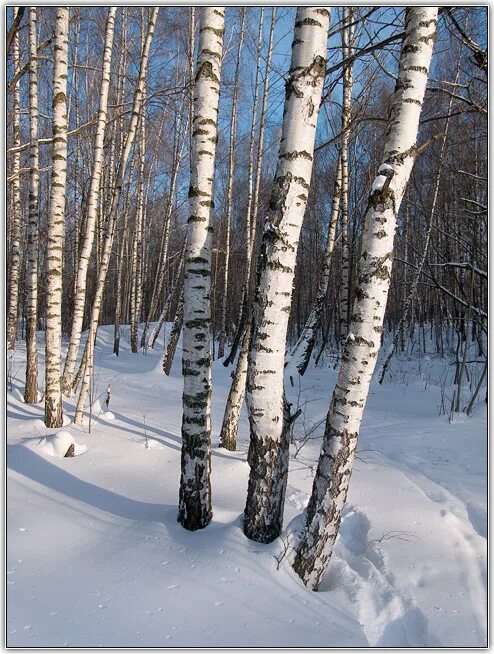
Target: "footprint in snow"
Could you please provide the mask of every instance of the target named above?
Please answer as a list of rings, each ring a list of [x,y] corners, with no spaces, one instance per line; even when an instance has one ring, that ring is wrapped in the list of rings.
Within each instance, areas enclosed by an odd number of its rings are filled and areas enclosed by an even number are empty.
[[[180,588],[180,585],[178,584],[171,584],[173,585],[169,585],[167,588],[171,590],[171,589],[175,589]]]

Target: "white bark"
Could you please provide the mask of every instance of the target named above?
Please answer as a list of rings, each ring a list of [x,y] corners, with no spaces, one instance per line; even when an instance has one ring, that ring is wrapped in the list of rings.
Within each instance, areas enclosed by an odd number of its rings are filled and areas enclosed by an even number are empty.
[[[143,254],[143,236],[145,212],[145,142],[145,120],[144,103],[143,106],[140,125],[139,152],[139,180],[137,210],[134,234],[132,264],[131,317],[131,353],[137,353],[138,349],[138,326],[140,318],[142,299],[142,276]]]
[[[170,333],[163,362],[163,370],[166,375],[169,375],[178,342],[183,325],[184,309],[184,296],[183,289],[178,302],[175,316]]]
[[[326,66],[326,53],[330,11],[324,8],[302,7],[297,10],[290,71],[286,85],[285,109],[277,170],[273,184],[269,210],[265,220],[262,249],[259,262],[258,285],[254,306],[246,394],[251,436],[249,459],[251,465],[246,506],[244,516],[244,534],[255,540],[268,543],[278,536],[281,530],[288,457],[287,435],[289,424],[283,392],[283,368],[288,320],[291,306],[292,288],[298,243],[311,179],[315,136]]]
[[[341,367],[328,414],[322,448],[311,497],[305,513],[304,527],[296,550],[294,569],[309,588],[316,590],[329,564],[333,545],[337,535],[348,488],[360,425],[379,348],[390,280],[396,219],[414,162],[416,149],[415,145],[436,30],[438,7],[411,7],[406,10],[405,28],[406,33],[400,57],[399,73],[392,104],[388,131],[385,140],[383,159],[373,184],[366,213],[360,272],[348,338],[345,344]]]
[[[264,81],[263,93],[260,114],[260,121],[257,154],[257,168],[250,215],[247,220],[247,251],[246,274],[242,295],[241,315],[238,327],[238,334],[243,333],[241,349],[237,362],[225,410],[220,434],[219,445],[231,451],[235,451],[240,416],[245,394],[245,387],[247,376],[247,364],[251,332],[249,323],[245,328],[246,319],[251,300],[251,286],[254,273],[252,264],[258,214],[258,206],[260,182],[263,160],[263,148],[267,102],[269,91],[269,76],[271,61],[276,11],[274,6],[272,12]],[[228,359],[233,358],[237,349],[234,344]],[[251,139],[253,144],[255,113],[254,113]],[[252,163],[249,168],[252,175]]]
[[[20,200],[20,181],[19,177],[20,161],[20,153],[16,152],[12,157],[12,171],[14,176],[12,184],[11,222],[12,226],[9,292],[9,301],[7,313],[7,349],[12,351],[15,347],[16,339],[20,272],[21,263],[20,240],[21,233]],[[13,147],[20,146],[20,97],[19,80],[14,84],[13,95]],[[16,74],[20,67],[19,38],[17,30],[13,38],[13,53],[15,69],[14,74]],[[20,9],[16,7],[16,16]]]
[[[193,132],[188,224],[184,288],[183,358],[182,367],[184,378],[182,436],[182,454],[178,520],[186,529],[193,530],[205,527],[212,518],[210,476],[210,459],[211,329],[210,281],[211,273],[211,214],[215,157],[216,153],[217,126],[224,25],[224,9],[219,7],[201,8],[198,50],[195,78]]]
[[[387,351],[379,376],[379,382],[381,385],[399,340],[402,336],[406,322],[408,319],[412,304],[417,292],[420,279],[427,258],[432,231],[433,227],[443,168],[443,164],[450,122],[449,114],[451,113],[454,98],[450,98],[449,100],[445,127],[441,145],[438,168],[436,175],[433,196],[429,217],[429,222],[421,257],[415,273],[412,282],[408,295],[405,300],[401,317],[393,340]],[[456,84],[459,78],[459,70],[458,68],[454,82]],[[405,261],[408,258],[405,252]]]
[[[333,193],[331,214],[327,237],[324,262],[320,280],[315,300],[308,318],[299,338],[291,353],[286,369],[287,374],[296,369],[300,375],[304,374],[308,366],[317,335],[321,325],[322,312],[328,288],[332,257],[335,241],[336,228],[339,212],[341,193],[341,156],[338,160],[337,174]]]
[[[164,305],[160,316],[156,326],[149,337],[149,347],[154,348],[157,339],[165,321],[176,289],[185,263],[185,249],[186,241],[185,241],[180,254],[180,260],[178,268]]]
[[[239,320],[231,349],[229,354],[223,362],[223,366],[228,366],[234,361],[239,344],[245,329],[246,315],[247,289],[250,277],[251,261],[250,255],[251,251],[251,236],[254,170],[255,127],[257,118],[259,96],[258,85],[262,48],[262,40],[264,9],[261,5],[257,42],[257,61],[254,87],[255,91],[252,112],[251,126],[249,142],[249,159],[247,189],[246,228],[247,253],[246,270],[246,275],[242,292],[240,320]]]
[[[348,239],[349,231],[348,216],[349,194],[349,170],[348,165],[349,143],[351,121],[352,69],[351,63],[345,67],[343,75],[342,131],[341,146],[341,250],[342,265],[341,274],[342,279],[341,286],[340,309],[340,337],[342,341],[347,337],[349,312],[349,244]],[[350,24],[352,20],[352,11],[350,7],[343,7],[344,25],[342,37],[343,60],[348,59],[352,53],[351,43],[352,37],[352,28]]]
[[[120,198],[130,153],[135,139],[141,107],[148,64],[149,52],[159,9],[159,7],[153,7],[148,23],[146,37],[141,55],[140,68],[133,103],[131,120],[121,153],[110,210],[107,221],[106,229],[102,251],[102,256],[99,269],[95,296],[93,301],[88,336],[88,342],[92,344],[88,350],[88,354],[74,421],[77,425],[83,422],[83,412],[86,404],[93,367],[93,347],[99,321],[99,317],[105,282],[110,260],[115,226]]]
[[[231,225],[233,198],[233,181],[235,170],[235,144],[237,120],[237,109],[239,85],[239,80],[244,29],[245,8],[239,8],[241,12],[237,51],[237,55],[234,82],[232,106],[230,122],[229,149],[229,160],[225,222],[226,224],[224,277],[221,316],[221,323],[219,341],[218,358],[224,357],[224,349],[226,337],[226,318],[228,299],[229,275],[230,242],[231,238]]]
[[[37,68],[37,16],[35,7],[29,7],[29,112],[30,146],[29,152],[30,168],[29,191],[29,218],[27,234],[26,271],[26,312],[27,316],[26,335],[26,379],[24,399],[26,403],[36,403],[38,399],[38,361],[36,332],[37,322],[37,296],[39,195],[38,132],[38,91]]]
[[[64,366],[62,386],[64,394],[70,395],[72,391],[72,385],[75,365],[79,349],[84,315],[88,269],[93,246],[101,182],[103,157],[103,147],[106,128],[106,124],[112,52],[116,7],[110,7],[108,12],[102,70],[102,76],[94,150],[94,160],[90,188],[87,201],[86,222],[84,238],[80,248],[79,262],[78,267],[70,341]]]
[[[47,312],[45,342],[45,425],[50,428],[63,426],[63,416],[61,378],[61,328],[63,252],[65,217],[67,150],[67,103],[66,98],[68,61],[69,7],[58,7],[55,28],[53,88],[53,146],[50,203],[47,234]]]

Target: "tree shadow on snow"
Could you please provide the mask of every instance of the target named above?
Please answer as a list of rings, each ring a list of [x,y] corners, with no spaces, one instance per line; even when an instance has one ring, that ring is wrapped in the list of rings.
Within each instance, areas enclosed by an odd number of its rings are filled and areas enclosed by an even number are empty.
[[[12,470],[59,493],[116,516],[130,520],[168,523],[176,521],[176,508],[170,505],[150,503],[132,499],[83,480],[51,463],[31,450],[21,445],[7,445],[7,466]]]

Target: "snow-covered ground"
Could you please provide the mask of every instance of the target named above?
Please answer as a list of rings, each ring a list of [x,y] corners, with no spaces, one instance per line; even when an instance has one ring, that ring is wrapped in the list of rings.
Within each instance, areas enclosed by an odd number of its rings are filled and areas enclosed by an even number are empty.
[[[161,370],[162,340],[146,356],[130,354],[125,333],[120,358],[112,356],[112,327],[100,327],[96,354],[94,422],[91,431],[70,424],[63,428],[81,448],[75,458],[56,458],[56,442],[43,424],[43,405],[23,404],[24,348],[20,343],[12,360],[13,391],[8,393],[7,645],[16,647],[97,646],[293,646],[482,646],[486,644],[486,410],[482,395],[471,417],[461,416],[452,423],[437,410],[441,403],[441,375],[447,363],[433,357],[408,362],[395,357],[388,382],[373,385],[364,420],[348,500],[330,570],[317,594],[306,590],[281,555],[308,499],[323,427],[322,423],[298,453],[293,445],[285,512],[286,535],[268,546],[246,540],[240,528],[246,493],[248,425],[243,413],[238,451],[232,454],[216,447],[231,377],[219,360],[213,365],[213,432],[212,479],[214,518],[204,531],[189,533],[176,522],[180,456],[181,393],[180,348],[169,378]],[[331,368],[311,368],[291,392],[292,400],[306,408],[297,424],[294,435],[299,438],[325,417],[336,374]],[[108,383],[111,387],[110,413],[103,404]],[[74,413],[74,400],[63,403],[69,419]]]

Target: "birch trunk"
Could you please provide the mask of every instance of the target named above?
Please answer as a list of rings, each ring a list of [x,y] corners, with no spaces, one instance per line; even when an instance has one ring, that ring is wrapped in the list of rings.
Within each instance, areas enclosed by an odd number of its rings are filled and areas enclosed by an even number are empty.
[[[309,588],[316,591],[329,564],[333,545],[337,535],[348,488],[360,425],[379,348],[390,280],[396,219],[415,159],[417,134],[437,24],[437,7],[412,7],[406,9],[405,36],[401,52],[398,79],[396,84],[382,161],[372,187],[365,218],[365,228],[357,289],[349,336],[345,344],[341,367],[328,414],[321,453],[312,491],[294,561],[294,569]]]
[[[37,48],[37,15],[35,7],[29,7],[29,120],[30,136],[29,159],[30,163],[29,198],[29,214],[27,236],[26,275],[26,376],[24,399],[26,403],[36,403],[38,399],[38,362],[36,330],[37,326],[38,241],[39,205],[39,183],[38,108]]]
[[[72,391],[72,385],[75,365],[79,349],[83,323],[86,294],[88,268],[93,247],[98,207],[103,158],[103,148],[106,126],[112,52],[116,7],[110,7],[107,19],[102,71],[102,79],[100,92],[99,107],[94,149],[94,160],[89,193],[87,204],[85,233],[80,249],[79,261],[77,273],[76,289],[70,339],[63,372],[62,388],[64,395],[70,395]]]
[[[132,265],[131,318],[131,328],[130,332],[131,348],[132,353],[138,353],[138,329],[142,300],[142,281],[143,245],[144,207],[145,185],[145,117],[143,108],[141,117],[140,128],[139,151],[140,155],[139,162],[139,178],[138,199],[136,221],[134,235]]]
[[[432,203],[429,216],[429,222],[425,239],[422,255],[414,275],[409,293],[404,303],[403,310],[396,332],[391,345],[388,350],[379,375],[379,383],[382,384],[391,360],[399,340],[403,337],[405,325],[408,319],[412,305],[417,292],[419,283],[425,263],[427,258],[432,231],[435,221],[436,206],[438,198],[443,168],[443,164],[450,122],[449,116],[446,120],[444,132],[441,145],[438,168],[436,174]],[[453,102],[452,96],[449,101],[447,114],[451,113]],[[459,77],[459,71],[458,69],[455,78],[455,85],[458,81]],[[405,255],[405,261],[407,261],[407,255]]]
[[[165,321],[176,289],[185,263],[185,247],[186,243],[185,241],[180,254],[180,259],[179,266],[165,302],[158,322],[149,339],[149,344],[151,348],[154,348],[157,339]]]
[[[163,369],[166,375],[169,375],[173,361],[174,356],[183,325],[184,311],[184,294],[182,290],[179,300],[171,331],[169,337],[163,362]]]
[[[210,463],[211,325],[210,284],[211,270],[211,215],[214,168],[216,151],[218,111],[224,27],[224,9],[217,7],[201,8],[198,50],[195,79],[191,175],[189,193],[189,210],[184,288],[183,356],[182,367],[184,377],[181,469],[178,520],[185,529],[194,530],[206,527],[212,517],[210,475]]]
[[[124,211],[124,222],[117,262],[117,275],[116,298],[115,311],[114,334],[114,342],[113,353],[117,356],[119,356],[120,337],[120,326],[122,310],[123,273],[124,269],[124,259],[128,236],[128,215],[127,211]]]
[[[329,283],[331,264],[335,241],[336,226],[338,218],[341,194],[341,156],[338,161],[337,174],[333,194],[331,215],[328,230],[324,260],[321,278],[314,303],[306,323],[298,340],[292,351],[287,367],[291,369],[296,368],[302,377],[308,366],[318,332],[321,326],[322,314]]]
[[[82,425],[84,408],[87,401],[90,381],[93,369],[93,360],[94,342],[99,321],[99,317],[105,282],[111,255],[115,224],[118,213],[119,202],[130,153],[135,139],[141,107],[148,64],[149,52],[159,9],[159,7],[153,7],[148,23],[146,37],[141,56],[139,74],[133,101],[132,116],[120,157],[110,211],[108,217],[102,252],[102,257],[99,269],[95,295],[92,306],[88,336],[88,342],[92,344],[88,349],[87,359],[75,414],[74,423]]]
[[[352,65],[350,64],[345,67],[343,75],[342,133],[341,144],[341,228],[342,277],[340,305],[340,337],[341,341],[345,340],[348,331],[349,297],[349,232],[348,215],[349,193],[349,172],[348,165],[349,141],[351,122],[352,69]],[[351,32],[352,10],[348,7],[343,7],[344,27],[342,35],[343,60],[348,59],[351,55]]]
[[[163,229],[160,247],[159,262],[159,271],[153,286],[152,298],[146,322],[143,331],[140,344],[142,348],[148,347],[152,339],[151,336],[148,343],[146,340],[149,324],[156,312],[158,305],[159,298],[163,290],[165,279],[166,266],[168,257],[171,218],[175,204],[175,200],[176,184],[181,162],[183,149],[186,141],[185,135],[187,130],[185,128],[181,144],[180,142],[179,125],[177,125],[175,132],[175,143],[170,184],[163,224]],[[155,341],[159,333],[155,335],[155,330],[153,330],[153,337]]]
[[[15,152],[12,156],[12,171],[13,175],[12,188],[12,210],[11,214],[12,232],[10,248],[11,253],[9,291],[9,301],[7,315],[7,350],[15,349],[17,326],[18,303],[21,260],[20,241],[21,233],[20,181],[19,177],[20,163],[20,152]],[[13,96],[13,148],[19,147],[21,142],[20,133],[20,92],[18,79],[14,85]],[[19,37],[16,29],[13,39],[14,74],[15,76],[20,68]],[[19,11],[16,7],[16,16]]]
[[[254,160],[255,138],[255,128],[257,120],[258,104],[258,83],[262,50],[262,39],[264,10],[261,6],[258,34],[257,60],[255,82],[255,91],[252,115],[249,152],[248,190],[246,216],[246,228],[247,254],[246,269],[241,302],[240,318],[229,355],[223,363],[225,367],[233,363],[240,343],[243,337],[247,320],[248,304],[251,300],[249,291],[251,286],[253,241],[257,209],[253,210],[254,195],[258,185],[254,188]],[[273,8],[270,36],[270,45],[268,52],[263,98],[263,110],[267,101],[269,78],[269,66],[272,47],[272,37],[274,26],[274,16],[275,9]],[[260,175],[260,163],[259,153],[262,149],[261,139],[265,122],[265,111],[261,110],[261,117],[257,153],[258,164],[257,169]],[[256,172],[256,182],[258,177]]]
[[[249,453],[250,473],[244,519],[244,533],[248,537],[261,542],[271,542],[281,531],[288,464],[288,454],[290,419],[283,393],[283,363],[298,241],[310,186],[316,128],[326,67],[326,54],[330,11],[324,8],[298,7],[297,12],[290,70],[286,86],[285,107],[277,170],[273,184],[269,209],[265,221],[261,254],[258,266],[258,284],[254,306],[246,392],[251,438]]]
[[[251,301],[251,288],[253,275],[252,264],[256,232],[260,181],[263,159],[263,147],[266,118],[266,110],[269,91],[269,76],[271,60],[276,12],[276,8],[272,7],[271,22],[266,63],[263,93],[260,114],[260,122],[257,152],[257,163],[256,176],[252,200],[252,207],[249,207],[250,215],[247,221],[247,255],[246,276],[242,293],[242,300],[241,315],[237,332],[243,334],[240,354],[238,358],[224,414],[220,436],[219,445],[231,451],[235,451],[241,411],[245,395],[245,387],[247,376],[247,365],[251,331],[249,323],[245,328],[246,318]],[[236,354],[237,348],[234,343],[228,359]],[[255,113],[253,114],[252,139],[253,143]]]
[[[59,428],[63,426],[63,416],[61,374],[61,330],[63,249],[65,216],[67,149],[67,103],[66,98],[68,61],[69,7],[58,7],[55,28],[53,90],[53,146],[50,203],[47,233],[47,302],[45,372],[45,426],[51,428]]]
[[[226,223],[224,276],[221,315],[221,323],[218,348],[218,357],[223,358],[226,336],[226,316],[228,300],[229,274],[230,243],[231,237],[231,226],[233,195],[233,179],[235,171],[235,146],[237,119],[237,110],[241,57],[241,53],[243,41],[244,29],[245,7],[240,7],[240,23],[237,52],[232,105],[230,124],[229,147],[229,161],[227,191],[227,201],[225,223]]]
[[[223,419],[219,440],[219,446],[231,451],[236,451],[237,445],[237,437],[241,411],[245,395],[245,384],[247,375],[248,363],[248,357],[251,331],[249,324],[244,333],[242,344],[234,375],[230,389]]]

